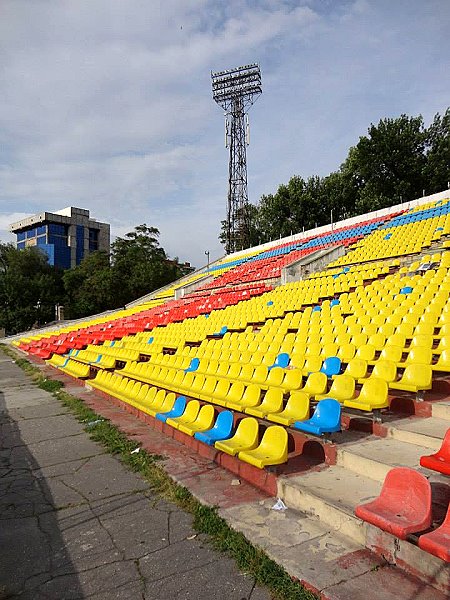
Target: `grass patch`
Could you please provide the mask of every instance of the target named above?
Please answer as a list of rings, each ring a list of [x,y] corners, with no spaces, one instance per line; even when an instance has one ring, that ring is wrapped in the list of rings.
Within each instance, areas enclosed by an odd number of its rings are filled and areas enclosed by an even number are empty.
[[[16,362],[16,364],[29,374],[39,387],[51,393],[62,402],[85,428],[91,439],[103,445],[110,453],[119,458],[124,465],[144,477],[155,494],[172,502],[193,516],[193,526],[195,530],[208,536],[214,548],[234,559],[239,569],[254,577],[255,581],[269,589],[274,600],[313,600],[317,597],[292,579],[284,569],[272,560],[260,549],[254,546],[240,533],[233,530],[218,514],[217,509],[202,505],[186,488],[174,482],[165,472],[160,463],[162,456],[150,454],[142,449],[137,453],[131,453],[137,447],[135,442],[131,441],[117,427],[87,406],[82,400],[64,391],[62,382],[45,378],[39,369],[25,359],[19,357],[10,347],[0,344],[1,349]]]

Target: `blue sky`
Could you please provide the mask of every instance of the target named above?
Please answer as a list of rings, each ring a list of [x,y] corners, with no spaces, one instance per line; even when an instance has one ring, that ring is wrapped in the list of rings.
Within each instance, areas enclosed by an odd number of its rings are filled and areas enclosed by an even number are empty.
[[[449,0],[313,0],[307,1],[259,0],[64,0],[2,0],[0,14],[0,240],[10,240],[7,224],[24,216],[71,205],[90,209],[93,217],[111,223],[113,235],[122,235],[142,222],[160,228],[160,242],[169,254],[202,266],[207,249],[214,258],[224,253],[217,237],[226,208],[228,156],[223,144],[223,113],[211,98],[210,72],[255,62],[261,65],[263,93],[250,111],[251,141],[248,152],[249,199],[255,203],[262,194],[273,192],[293,175],[325,175],[339,167],[350,148],[379,118],[422,114],[427,122],[449,105],[450,7]]]

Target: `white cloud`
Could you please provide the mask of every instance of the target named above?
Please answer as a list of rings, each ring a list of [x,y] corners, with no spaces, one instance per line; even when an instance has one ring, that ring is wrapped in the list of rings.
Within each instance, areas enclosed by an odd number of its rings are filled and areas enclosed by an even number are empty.
[[[0,108],[0,209],[4,218],[15,213],[26,214],[73,205],[89,208],[96,219],[111,221],[113,234],[122,235],[143,221],[161,229],[161,242],[169,254],[201,264],[208,249],[212,256],[222,253],[217,237],[226,206],[227,154],[223,147],[223,124],[221,112],[210,96],[210,71],[260,61],[264,94],[251,110],[252,142],[248,150],[249,196],[254,202],[261,194],[272,192],[292,175],[324,174],[338,167],[350,146],[373,120],[402,113],[431,115],[445,109],[450,90],[445,76],[450,6],[445,0],[387,2],[383,0],[330,1],[254,0],[152,0],[66,0],[56,3],[39,0],[3,0],[0,24],[0,85],[3,93]],[[0,239],[6,239],[4,220],[0,222]]]

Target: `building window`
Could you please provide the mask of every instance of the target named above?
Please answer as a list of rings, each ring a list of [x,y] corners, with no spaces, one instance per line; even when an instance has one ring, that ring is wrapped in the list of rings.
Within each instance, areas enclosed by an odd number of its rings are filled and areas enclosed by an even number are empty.
[[[90,252],[98,250],[98,244],[99,230],[97,229],[91,229],[90,227],[89,232],[89,250]]]

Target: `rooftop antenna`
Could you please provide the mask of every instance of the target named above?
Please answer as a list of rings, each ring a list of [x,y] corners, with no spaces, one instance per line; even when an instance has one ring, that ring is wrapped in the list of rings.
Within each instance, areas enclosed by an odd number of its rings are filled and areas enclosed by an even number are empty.
[[[211,73],[213,98],[218,105],[222,107],[225,113],[225,147],[229,149],[229,171],[226,228],[226,250],[228,254],[240,249],[250,247],[250,226],[246,206],[248,202],[246,148],[250,140],[250,132],[247,112],[262,92],[260,67],[256,63],[224,71]]]

